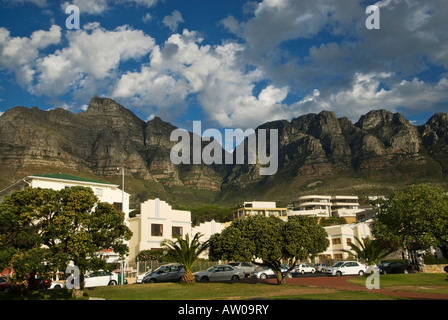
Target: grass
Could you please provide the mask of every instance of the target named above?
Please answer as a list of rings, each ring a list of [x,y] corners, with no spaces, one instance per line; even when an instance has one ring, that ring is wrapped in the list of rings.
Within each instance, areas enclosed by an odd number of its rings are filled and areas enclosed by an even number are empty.
[[[380,275],[380,287],[386,289],[406,291],[410,291],[431,293],[448,294],[448,278],[447,274],[437,274],[422,273],[418,274],[396,274]],[[349,282],[363,286],[365,283],[365,277],[357,277],[349,280]]]
[[[226,282],[224,283],[198,283],[191,285],[176,283],[132,284],[124,286],[115,286],[88,288],[84,290],[84,299],[99,298],[110,300],[247,300],[256,299],[279,300],[395,300],[400,298],[390,296],[372,291],[350,291],[320,287],[311,287],[287,284],[280,286],[272,283]],[[380,282],[381,288],[444,294],[448,294],[448,283],[446,274],[399,274],[395,275],[381,275]],[[33,291],[22,300],[68,300],[72,297],[69,290],[55,290]],[[360,285],[360,290],[365,284],[365,277],[356,277],[348,281]],[[11,295],[0,293],[0,300],[17,299]]]

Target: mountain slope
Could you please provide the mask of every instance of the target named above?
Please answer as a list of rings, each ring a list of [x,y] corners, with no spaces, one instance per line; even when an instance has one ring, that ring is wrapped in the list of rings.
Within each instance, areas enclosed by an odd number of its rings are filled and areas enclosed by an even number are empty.
[[[170,141],[170,136],[175,127],[157,117],[145,123],[129,110],[112,100],[95,96],[90,102],[86,111],[77,114],[61,109],[43,111],[36,108],[15,107],[5,112],[0,118],[0,189],[30,174],[52,172],[62,172],[104,179],[121,185],[121,174],[116,172],[117,167],[125,167],[125,190],[132,193],[135,205],[149,197],[159,197],[178,205],[197,206],[206,203],[216,203],[229,206],[245,200],[262,199],[278,201],[284,205],[300,194],[325,192],[351,194],[384,193],[411,183],[428,182],[445,185],[448,166],[448,115],[444,113],[435,114],[425,125],[418,127],[414,126],[400,114],[381,110],[374,110],[364,115],[354,124],[346,118],[337,118],[333,112],[325,111],[318,114],[307,114],[291,120],[274,121],[262,125],[257,129],[277,129],[279,138],[278,172],[271,176],[263,176],[259,174],[260,165],[239,164],[235,165],[174,165],[170,159],[170,150],[177,142]],[[202,148],[209,143],[203,142]]]

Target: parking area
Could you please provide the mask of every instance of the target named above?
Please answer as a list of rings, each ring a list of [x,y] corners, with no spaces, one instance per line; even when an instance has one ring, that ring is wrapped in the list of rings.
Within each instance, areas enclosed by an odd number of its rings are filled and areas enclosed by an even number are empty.
[[[332,276],[319,273],[311,274],[300,275],[287,279],[286,284],[291,285],[297,285],[311,287],[329,288],[353,291],[366,291],[408,299],[427,300],[448,300],[448,295],[446,294],[427,293],[423,292],[408,291],[404,291],[393,289],[368,289],[364,286],[351,283],[347,280],[358,276]],[[242,281],[259,282],[263,282],[275,284],[277,279],[269,278],[271,279],[246,279]]]

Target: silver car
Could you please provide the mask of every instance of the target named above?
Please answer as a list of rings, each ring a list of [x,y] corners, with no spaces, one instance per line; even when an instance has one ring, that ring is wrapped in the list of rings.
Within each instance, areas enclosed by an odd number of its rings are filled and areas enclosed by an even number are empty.
[[[185,270],[183,266],[179,264],[166,264],[168,265],[163,265],[159,267],[152,272],[147,275],[143,278],[143,283],[168,282],[175,282],[180,281],[182,277],[185,272]]]
[[[256,266],[253,265],[247,262],[232,262],[228,264],[242,271],[245,276],[250,276],[250,273],[256,269]]]
[[[235,281],[241,279],[239,278],[244,278],[244,274],[241,270],[237,269],[230,265],[215,265],[207,270],[198,272],[194,274],[196,281],[204,282],[213,281]]]

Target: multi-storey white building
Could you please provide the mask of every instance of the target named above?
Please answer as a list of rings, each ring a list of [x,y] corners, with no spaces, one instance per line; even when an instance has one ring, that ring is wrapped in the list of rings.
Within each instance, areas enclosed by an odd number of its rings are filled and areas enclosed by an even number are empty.
[[[305,195],[307,196],[302,196],[293,201],[293,209],[288,211],[288,216],[297,215],[313,216],[322,218],[331,217],[344,217],[350,222],[356,222],[356,214],[364,210],[360,208],[359,201],[357,196],[339,196],[317,195]]]
[[[171,205],[159,199],[151,199],[141,204],[140,214],[133,218],[129,218],[129,227],[133,233],[133,236],[129,243],[129,261],[134,261],[139,252],[145,250],[157,250],[161,249],[161,242],[166,239],[172,239],[175,234],[185,238],[186,233],[190,235],[190,239],[198,232],[202,234],[200,242],[207,241],[211,235],[221,232],[224,228],[224,224],[218,223],[213,220],[208,222],[203,223],[196,227],[192,227],[191,215],[191,211],[178,210],[172,209]]]
[[[240,218],[248,216],[252,216],[259,215],[268,217],[271,216],[275,216],[285,220],[287,219],[287,208],[279,208],[276,206],[276,202],[254,201],[250,202],[245,202],[238,207],[234,212],[234,218]]]
[[[331,216],[331,196],[313,195],[309,195],[305,196],[302,196],[293,201],[293,210],[289,211],[287,215],[300,215],[320,217],[327,217]]]
[[[124,212],[127,218],[129,215],[129,194],[119,189],[117,185],[102,181],[95,180],[64,174],[56,173],[51,174],[37,174],[28,176],[0,191],[0,203],[4,201],[5,196],[9,195],[15,191],[21,191],[28,187],[35,188],[44,188],[56,190],[60,190],[71,187],[76,186],[90,187],[101,202],[113,204],[116,209]]]

